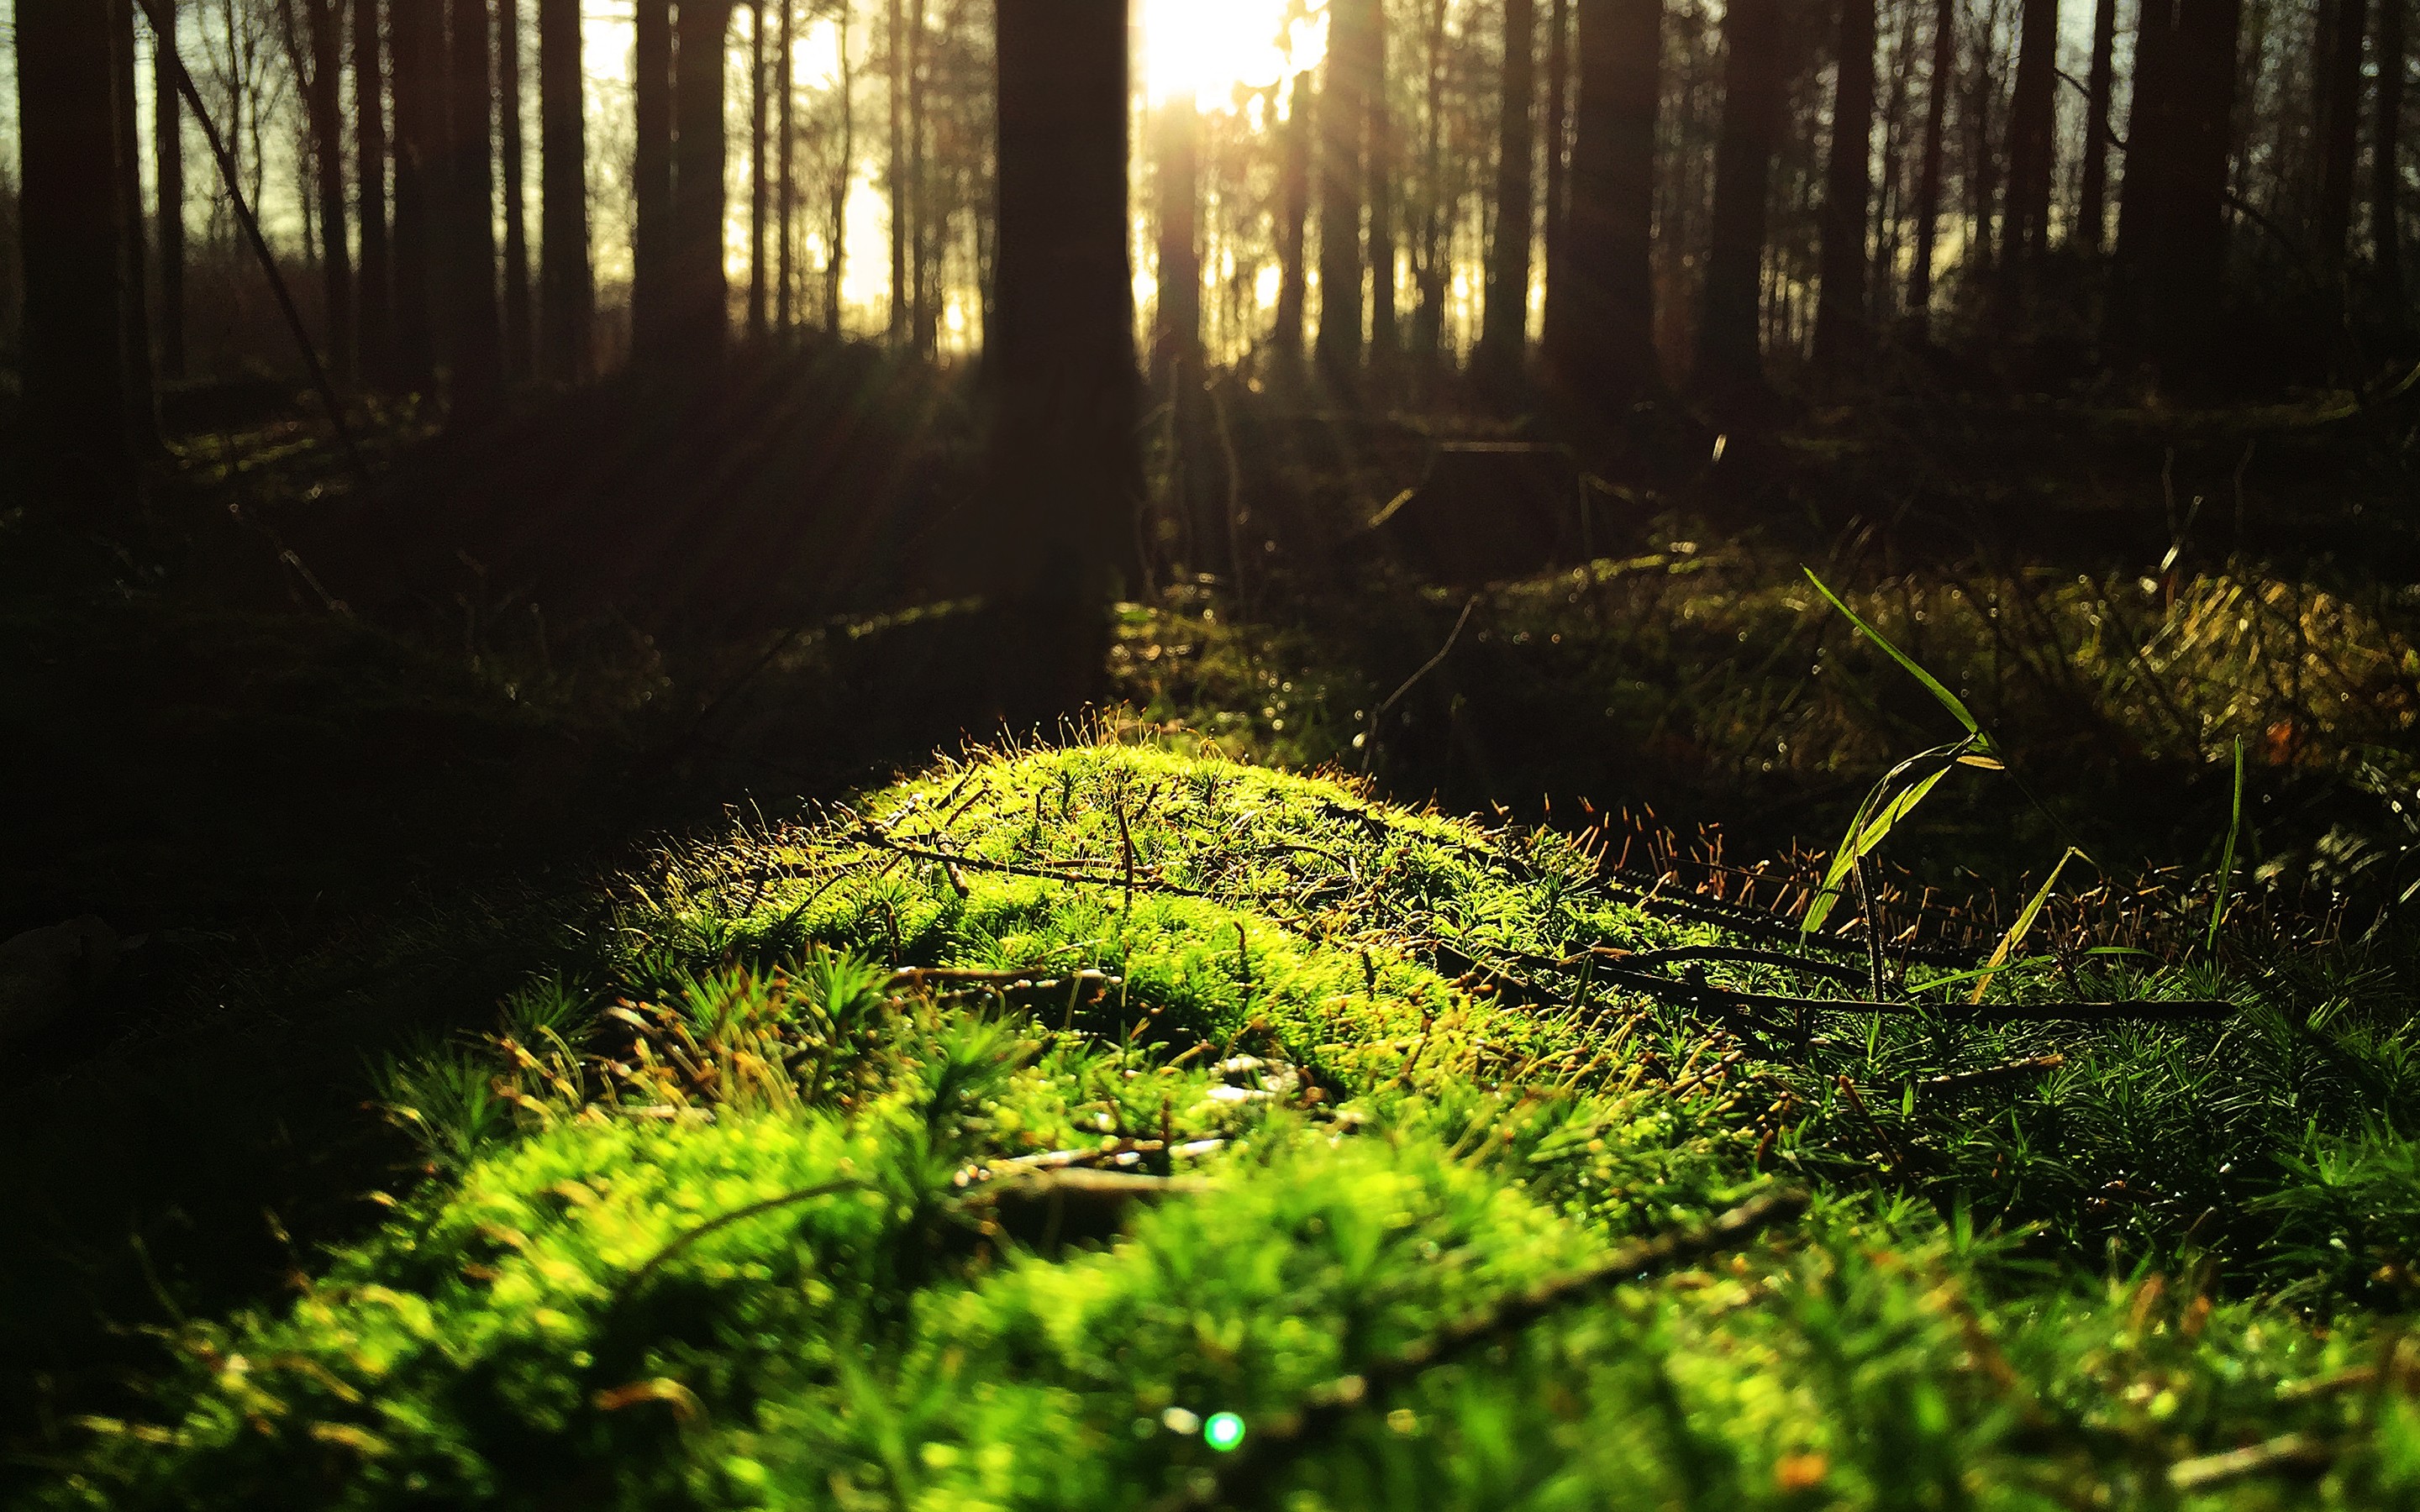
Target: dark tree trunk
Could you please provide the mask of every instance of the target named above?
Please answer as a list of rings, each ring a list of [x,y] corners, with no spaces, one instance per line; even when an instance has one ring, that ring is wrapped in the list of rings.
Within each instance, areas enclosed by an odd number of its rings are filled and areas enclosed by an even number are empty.
[[[582,42],[579,0],[538,0],[541,157],[541,241],[539,278],[540,373],[552,381],[576,384],[593,376],[594,290],[587,214]]]
[[[761,342],[767,333],[768,321],[767,259],[769,187],[767,154],[768,103],[766,80],[764,0],[751,0],[750,71],[751,130],[749,161],[750,181],[750,277],[745,317],[751,341]]]
[[[1278,240],[1280,268],[1280,282],[1272,343],[1280,354],[1300,354],[1307,300],[1306,229],[1310,208],[1313,108],[1312,74],[1307,70],[1295,76],[1285,131]]]
[[[853,99],[854,78],[848,42],[849,8],[844,4],[836,19],[839,76],[841,152],[830,182],[828,213],[829,240],[826,271],[826,317],[828,332],[835,338],[841,335],[845,265],[847,238],[847,204],[855,157]]]
[[[721,354],[727,336],[729,293],[721,242],[726,204],[725,43],[734,0],[683,0],[676,16],[675,131],[673,216],[674,342],[683,358],[708,362]]]
[[[524,133],[522,120],[520,0],[497,0],[498,31],[496,95],[499,109],[504,224],[503,268],[504,366],[508,375],[522,376],[531,372],[534,357],[534,325],[526,224]]]
[[[1498,384],[1518,377],[1525,363],[1534,216],[1533,192],[1535,70],[1534,0],[1504,0],[1504,50],[1500,74],[1495,230],[1489,250],[1480,345],[1475,360],[1482,372]]]
[[[182,116],[175,79],[176,9],[172,0],[161,0],[158,13],[172,30],[155,38],[153,82],[156,201],[155,223],[160,297],[158,355],[161,376],[176,381],[186,377],[185,248]]]
[[[443,88],[442,0],[390,0],[390,38],[396,144],[394,172],[394,295],[395,383],[405,392],[429,393],[434,390],[436,363],[435,310],[447,136]]]
[[[2381,0],[2377,51],[2378,86],[2372,150],[2371,223],[2374,255],[2373,274],[2381,313],[2398,334],[2404,324],[2404,288],[2400,262],[2399,195],[2400,175],[2400,134],[2407,49],[2408,0]]]
[[[1571,0],[1553,0],[1548,24],[1546,115],[1543,129],[1545,150],[1544,224],[1544,274],[1549,298],[1562,255],[1568,206],[1568,174],[1571,135]]]
[[[908,192],[911,303],[911,339],[917,353],[930,359],[937,348],[936,262],[933,241],[935,224],[929,158],[930,119],[926,54],[929,40],[928,0],[911,0],[908,64]]]
[[[1155,382],[1171,393],[1184,387],[1199,370],[1201,357],[1200,258],[1198,234],[1200,116],[1191,94],[1183,94],[1159,107],[1156,167],[1158,222],[1156,306],[1152,357]]]
[[[2105,241],[2108,155],[2115,82],[2114,54],[2118,0],[2096,0],[2094,25],[2086,89],[2086,103],[2076,240],[2088,251],[2099,252]]]
[[[1913,0],[1900,0],[1900,28],[1893,48],[1891,75],[1881,124],[1884,140],[1882,174],[1874,197],[1869,293],[1867,305],[1869,327],[1877,334],[1885,328],[1894,309],[1894,285],[1905,212],[1906,111],[1912,89],[1918,8]]]
[[[350,383],[355,372],[355,329],[352,303],[352,280],[348,234],[342,127],[342,23],[335,0],[302,0],[307,22],[310,71],[302,85],[311,144],[320,237],[327,364],[331,378],[340,386]]]
[[[1968,279],[1987,276],[1994,265],[1994,213],[1999,202],[2001,164],[1993,137],[1993,113],[2002,99],[1997,73],[1997,4],[1994,0],[1992,20],[1976,39],[1976,54],[1970,73],[1966,115],[1969,163],[1965,178],[1969,215],[1968,248],[1962,258]]]
[[[1424,369],[1434,367],[1441,356],[1448,255],[1444,239],[1444,205],[1445,165],[1443,130],[1448,60],[1446,28],[1448,0],[1430,0],[1424,22],[1425,142],[1423,155],[1423,206],[1415,270],[1419,296],[1411,349]]]
[[[2019,53],[2009,122],[2009,173],[1995,301],[2002,329],[2010,329],[2024,315],[2046,255],[2053,170],[2058,0],[2023,0]]]
[[[675,279],[673,23],[671,0],[635,0],[633,46],[635,140],[633,146],[633,278],[631,293],[632,345],[634,357],[648,361],[661,357],[672,337]]]
[[[902,0],[889,0],[886,60],[889,138],[887,164],[890,186],[890,306],[888,329],[892,341],[901,341],[909,334],[911,317],[908,247],[912,215],[907,129],[908,53]]]
[[[1866,306],[1867,225],[1871,186],[1870,153],[1874,105],[1877,20],[1875,0],[1841,0],[1832,131],[1823,203],[1820,214],[1820,281],[1812,359],[1818,373],[1836,379],[1862,367],[1871,346]]]
[[[137,415],[149,359],[147,347],[130,343],[128,310],[138,292],[126,286],[142,226],[125,193],[124,166],[133,158],[133,99],[122,81],[132,74],[131,17],[120,18],[121,0],[50,0],[19,8],[15,25],[21,154],[20,215],[23,274],[23,420],[29,501],[35,508],[78,526],[120,521],[141,505],[143,421]],[[119,64],[121,23],[127,59]]]
[[[1135,363],[1127,232],[1127,8],[1125,0],[998,0],[998,120],[996,314],[984,375],[991,410],[989,544],[1002,623],[996,693],[1002,711],[1020,721],[1078,704],[1099,689],[1108,648],[1108,608],[1123,579],[1140,592],[1135,535],[1141,473],[1136,440],[1140,389]]]
[[[2241,15],[2239,0],[2180,0],[2145,7],[2136,47],[2137,65],[2106,335],[2115,354],[2147,360],[2164,386],[2181,389],[2203,381],[2225,323],[2213,318],[2224,291],[2229,125],[2237,82]]]
[[[1332,378],[1352,374],[1359,364],[1363,336],[1362,305],[1363,255],[1361,222],[1364,200],[1362,139],[1368,115],[1366,52],[1375,42],[1374,0],[1334,0],[1331,11],[1326,88],[1320,107],[1321,131],[1319,215],[1321,309],[1314,350],[1320,367]]]
[[[2362,85],[2362,64],[2366,15],[2366,0],[2322,0],[2326,21],[2321,29],[2319,89],[2313,111],[2321,156],[2315,243],[2316,259],[2333,314],[2340,316],[2354,189]]]
[[[143,229],[147,213],[142,185],[139,145],[144,128],[139,113],[136,11],[137,0],[112,0],[111,37],[116,114],[115,130],[120,221],[123,225],[120,312],[132,404],[129,419],[140,455],[158,455],[163,449],[156,393],[149,311],[147,252]]]
[[[777,0],[781,7],[775,71],[777,148],[775,326],[784,333],[794,327],[794,219],[796,214],[794,36],[797,0]]]
[[[1745,397],[1763,388],[1760,339],[1761,288],[1771,167],[1785,81],[1779,0],[1733,0],[1723,22],[1726,50],[1724,107],[1715,153],[1715,180],[1695,382],[1703,391],[1723,399]]]
[[[1562,266],[1559,270],[1550,241],[1544,345],[1550,379],[1572,400],[1608,408],[1632,403],[1657,387],[1651,234],[1654,201],[1654,162],[1663,0],[1579,0],[1576,111]]]
[[[1919,337],[1928,332],[1946,151],[1947,103],[1955,87],[1955,0],[1936,0],[1927,95],[1927,107],[1914,211],[1913,245],[1906,309]]]
[[[450,424],[476,425],[488,418],[503,386],[503,373],[496,274],[492,64],[486,0],[452,0],[449,19],[449,168],[447,176],[449,250],[444,302],[449,341]]]
[[[1371,340],[1373,350],[1382,362],[1401,351],[1395,281],[1396,257],[1394,174],[1396,170],[1394,132],[1386,83],[1387,36],[1382,4],[1372,8],[1373,33],[1368,52],[1369,74],[1365,85],[1370,102],[1368,154],[1369,197],[1368,260],[1371,271]]]
[[[356,305],[357,353],[360,373],[367,385],[382,388],[393,380],[391,266],[388,237],[386,187],[387,142],[380,0],[352,0],[351,32],[355,102],[355,187],[360,251]]]

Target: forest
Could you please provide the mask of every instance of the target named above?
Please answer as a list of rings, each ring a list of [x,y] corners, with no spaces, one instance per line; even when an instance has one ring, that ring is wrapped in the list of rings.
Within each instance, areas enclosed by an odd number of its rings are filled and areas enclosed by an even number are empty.
[[[2410,0],[33,0],[0,1],[0,1508],[1507,1509],[2420,1508],[2420,346]]]

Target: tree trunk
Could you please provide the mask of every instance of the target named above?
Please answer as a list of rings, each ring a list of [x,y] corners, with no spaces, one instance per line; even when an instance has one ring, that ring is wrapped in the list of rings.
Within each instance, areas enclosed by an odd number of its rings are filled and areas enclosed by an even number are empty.
[[[2236,86],[2241,15],[2239,0],[2178,0],[2174,6],[2146,6],[2138,32],[2136,74],[2106,333],[2114,352],[2147,360],[2163,384],[2175,389],[2201,379],[2224,326],[2211,317],[2223,295],[2229,123]]]
[[[577,384],[593,376],[594,290],[587,214],[582,39],[579,0],[538,0],[541,157],[541,242],[539,273],[540,373],[552,381]]]
[[[185,247],[182,115],[175,77],[177,11],[173,0],[161,0],[159,13],[170,26],[168,34],[155,37],[153,82],[156,202],[155,224],[161,308],[159,314],[159,365],[162,376],[174,381],[186,378]]]
[[[2321,0],[2326,20],[2321,31],[2319,88],[2313,113],[2321,157],[2314,255],[2333,316],[2340,320],[2359,139],[2363,53],[2366,13],[2366,0]]]
[[[1895,309],[1894,285],[1905,208],[1906,111],[1912,89],[1918,8],[1913,0],[1900,0],[1900,31],[1893,46],[1890,80],[1881,124],[1884,140],[1882,176],[1877,187],[1871,224],[1872,244],[1867,313],[1869,329],[1877,333],[1885,330]]]
[[[911,317],[908,258],[911,208],[908,143],[906,139],[908,94],[908,46],[902,0],[889,0],[886,59],[889,137],[887,164],[890,183],[890,292],[889,336],[895,343],[909,334]]]
[[[1556,275],[1561,263],[1568,203],[1568,170],[1571,131],[1570,92],[1571,79],[1570,18],[1572,0],[1552,0],[1547,48],[1547,104],[1543,131],[1545,147],[1545,167],[1544,221],[1544,275],[1550,302]]]
[[[1394,175],[1396,171],[1393,126],[1386,82],[1387,35],[1383,5],[1375,5],[1372,13],[1373,34],[1368,53],[1369,71],[1365,88],[1370,101],[1368,260],[1371,271],[1371,344],[1382,362],[1401,351],[1395,281],[1396,255]]]
[[[500,125],[504,227],[503,260],[504,366],[507,375],[524,376],[531,372],[534,357],[534,328],[525,204],[525,158],[522,115],[520,0],[496,0],[498,23],[496,94]]]
[[[310,144],[320,239],[327,367],[332,379],[341,387],[349,383],[355,373],[351,272],[347,224],[341,99],[341,22],[335,0],[302,0],[306,19],[310,69],[302,85]]]
[[[2391,330],[2399,334],[2404,325],[2404,288],[2400,264],[2399,194],[2400,176],[2399,146],[2407,49],[2408,0],[2381,0],[2377,51],[2378,88],[2372,151],[2371,221],[2374,285],[2381,310]]]
[[[844,3],[836,19],[841,120],[841,148],[830,188],[828,252],[826,272],[826,319],[829,333],[837,339],[842,332],[844,277],[847,237],[847,206],[855,157],[853,99],[854,76],[848,42],[849,7]]]
[[[1002,712],[1020,721],[1076,705],[1099,689],[1108,648],[1108,609],[1124,578],[1140,593],[1135,532],[1141,483],[1136,435],[1140,394],[1134,357],[1127,214],[1128,40],[1125,0],[998,0],[997,311],[984,374],[991,411],[989,532],[1002,622],[995,691]]]
[[[127,343],[129,240],[140,240],[140,220],[130,221],[120,168],[135,148],[123,125],[134,104],[121,90],[116,51],[117,0],[52,0],[20,8],[15,26],[21,154],[20,215],[23,274],[23,420],[27,497],[35,508],[77,527],[122,523],[142,502],[135,369],[149,354]]]
[[[1307,300],[1306,229],[1310,206],[1313,101],[1312,74],[1307,70],[1295,75],[1285,129],[1278,242],[1280,269],[1280,283],[1272,342],[1279,354],[1300,355]]]
[[[750,340],[762,343],[768,330],[767,247],[769,192],[767,158],[768,101],[764,50],[765,33],[765,0],[750,0],[750,95],[751,99],[750,178],[750,275],[746,318]]]
[[[1498,386],[1517,378],[1525,364],[1534,215],[1533,194],[1535,67],[1534,0],[1504,0],[1504,52],[1500,78],[1495,230],[1489,252],[1477,365]]]
[[[793,328],[795,178],[795,115],[794,33],[797,0],[778,0],[781,9],[778,28],[775,75],[777,147],[775,326],[785,334]]]
[[[2118,0],[2097,0],[2086,88],[2086,103],[2079,205],[2075,239],[2086,249],[2098,254],[2105,241],[2108,150],[2111,129],[2115,81],[2114,54]]]
[[[1156,310],[1152,355],[1155,382],[1167,392],[1178,392],[1199,372],[1201,357],[1201,265],[1198,236],[1200,117],[1192,94],[1184,92],[1160,106],[1156,157],[1157,223]]]
[[[1715,152],[1715,180],[1695,382],[1703,391],[1723,399],[1743,398],[1763,388],[1760,341],[1761,289],[1770,173],[1785,83],[1779,0],[1733,0],[1723,22],[1726,50],[1724,107]]]
[[[1366,51],[1374,43],[1374,0],[1334,0],[1331,9],[1326,90],[1321,103],[1320,202],[1319,206],[1321,307],[1314,353],[1321,368],[1333,378],[1351,375],[1359,365],[1363,337],[1362,282],[1363,136],[1368,116]]]
[[[1423,158],[1423,203],[1416,270],[1419,297],[1412,348],[1424,369],[1434,367],[1441,355],[1447,278],[1444,230],[1445,159],[1443,147],[1443,124],[1448,60],[1446,30],[1448,0],[1430,0],[1424,24],[1425,81],[1425,143]]]
[[[502,389],[504,377],[496,278],[495,199],[492,64],[486,0],[451,0],[449,22],[449,226],[446,291],[451,424],[478,424],[488,418]]]
[[[911,0],[908,66],[908,190],[911,301],[911,339],[917,352],[929,360],[937,350],[936,261],[933,241],[935,224],[929,158],[930,117],[926,54],[930,36],[927,0]]]
[[[662,356],[672,338],[675,297],[674,164],[674,32],[671,0],[635,0],[633,45],[633,103],[635,136],[633,147],[633,278],[631,291],[632,352],[635,359],[652,360]]]
[[[683,359],[707,363],[720,356],[727,337],[729,294],[722,242],[726,198],[726,39],[735,0],[683,0],[676,16],[675,106],[675,112],[672,261],[674,271],[673,345]]]
[[[163,449],[156,394],[149,313],[147,254],[143,230],[146,217],[139,145],[143,132],[137,96],[138,67],[135,13],[138,0],[113,0],[110,21],[115,101],[115,141],[118,165],[119,220],[123,227],[120,313],[132,405],[129,419],[139,455],[158,455]]]
[[[1956,86],[1954,29],[1955,0],[1936,0],[1930,68],[1927,85],[1927,107],[1916,189],[1907,304],[1908,314],[1919,339],[1929,332],[1933,270],[1945,162],[1947,104]]]
[[[355,187],[360,251],[356,296],[357,361],[362,378],[368,386],[382,388],[393,378],[391,265],[388,239],[386,190],[387,156],[380,0],[352,0],[352,43],[355,109]]]
[[[1875,0],[1841,0],[1832,130],[1823,204],[1820,213],[1820,280],[1812,358],[1817,373],[1837,379],[1863,366],[1871,346],[1866,314],[1867,223],[1871,187],[1871,133],[1874,104],[1877,19]]]
[[[404,391],[427,393],[435,390],[435,302],[447,137],[442,69],[442,0],[390,0],[390,38],[396,143],[394,172],[394,298],[395,382]]]
[[[2004,331],[2013,331],[2024,313],[2046,254],[2054,162],[2055,56],[2058,24],[2058,0],[2023,0],[2020,40],[2009,135],[2009,179],[2001,239],[2001,255],[1995,296],[1996,318]]]
[[[1653,335],[1653,289],[1651,255],[1663,0],[1580,0],[1577,21],[1577,94],[1562,268],[1558,270],[1550,249],[1544,352],[1551,380],[1568,399],[1611,408],[1631,404],[1653,391],[1660,381]]]

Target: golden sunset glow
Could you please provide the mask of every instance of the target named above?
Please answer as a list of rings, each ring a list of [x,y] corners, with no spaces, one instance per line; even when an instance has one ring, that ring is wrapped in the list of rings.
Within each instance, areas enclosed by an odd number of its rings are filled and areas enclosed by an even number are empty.
[[[1149,96],[1156,103],[1192,95],[1203,109],[1227,105],[1236,86],[1264,89],[1294,70],[1315,66],[1326,47],[1325,10],[1315,10],[1309,20],[1288,23],[1288,0],[1143,0],[1140,7],[1141,71]]]

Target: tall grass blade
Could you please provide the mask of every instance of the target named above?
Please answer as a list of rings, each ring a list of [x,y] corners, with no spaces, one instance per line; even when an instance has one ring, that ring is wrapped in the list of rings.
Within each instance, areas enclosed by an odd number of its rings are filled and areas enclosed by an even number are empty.
[[[1916,679],[1958,720],[1975,741],[1978,754],[1989,755],[1993,744],[1965,704],[1934,676],[1861,618],[1809,568],[1801,569],[1817,590],[1864,635]]]
[[[1957,764],[1969,744],[1962,742],[1925,751],[1898,764],[1869,794],[1854,816],[1801,924],[1802,937],[1820,927],[1842,894],[1842,887],[1864,856],[1879,846],[1898,822],[1913,810]],[[1892,795],[1893,786],[1913,772],[1923,773]]]
[[[2242,740],[2239,735],[2234,741],[2232,795],[2230,822],[2224,844],[2205,947],[2207,953],[2214,953],[2226,902],[2242,819],[2245,772]]]
[[[2080,857],[2089,861],[2089,856],[2076,847],[2069,846],[1999,943],[1979,975],[1969,1002],[1979,1006],[1994,975],[2003,968],[2034,924],[2069,860]]]

